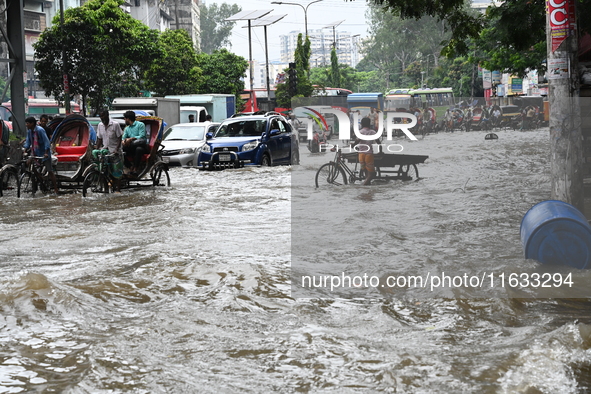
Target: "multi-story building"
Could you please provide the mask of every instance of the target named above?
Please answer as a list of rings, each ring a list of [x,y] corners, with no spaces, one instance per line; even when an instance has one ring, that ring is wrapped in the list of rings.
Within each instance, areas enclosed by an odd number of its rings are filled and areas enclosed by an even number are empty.
[[[267,68],[265,63],[260,63],[253,59],[253,88],[258,89],[266,89],[266,74]],[[288,63],[276,62],[271,61],[268,67],[270,77],[269,82],[270,88],[273,89],[276,87],[277,76],[282,73],[284,69],[288,68]],[[246,75],[244,80],[245,84],[245,89],[250,89],[250,78],[249,69],[246,70]]]
[[[175,30],[180,29],[186,30],[192,40],[195,49],[199,49],[200,45],[200,19],[199,0],[127,0],[122,8],[135,19],[139,20],[150,28],[162,31],[169,29]]]
[[[333,46],[335,46],[339,63],[355,67],[359,61],[358,42],[357,44],[358,35],[353,35],[349,32],[335,31],[328,29],[309,30],[309,36],[311,47],[310,65],[313,67],[318,67],[330,65],[330,57]],[[297,46],[297,38],[300,31],[293,31],[286,35],[280,35],[281,57],[281,62],[286,63],[294,62],[294,53]]]

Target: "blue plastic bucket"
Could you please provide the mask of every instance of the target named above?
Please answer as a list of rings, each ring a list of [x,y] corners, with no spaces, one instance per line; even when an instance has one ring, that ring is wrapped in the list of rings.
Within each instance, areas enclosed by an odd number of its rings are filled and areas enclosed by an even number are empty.
[[[591,228],[585,216],[573,206],[562,201],[548,200],[535,205],[526,213],[522,220],[520,229],[522,242],[526,259],[533,259],[545,264],[567,265],[577,268],[591,268]]]

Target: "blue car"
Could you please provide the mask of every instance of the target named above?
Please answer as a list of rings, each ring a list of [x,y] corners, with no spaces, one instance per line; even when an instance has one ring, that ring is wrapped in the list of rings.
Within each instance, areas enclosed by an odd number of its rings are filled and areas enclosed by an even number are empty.
[[[299,152],[298,141],[286,119],[280,113],[271,112],[263,115],[253,115],[230,118],[222,122],[214,135],[208,134],[207,139],[200,152],[198,157],[199,169],[210,170],[232,168],[240,168],[246,165],[266,166],[299,164]]]

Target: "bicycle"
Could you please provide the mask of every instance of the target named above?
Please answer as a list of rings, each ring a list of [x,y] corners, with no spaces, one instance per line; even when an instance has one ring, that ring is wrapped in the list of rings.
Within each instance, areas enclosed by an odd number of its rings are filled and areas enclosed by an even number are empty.
[[[43,194],[47,194],[51,193],[53,186],[49,174],[45,171],[45,167],[43,164],[44,157],[36,156],[29,156],[28,158],[24,158],[25,165],[25,169],[20,175],[17,188],[17,197],[20,198],[27,194],[34,196],[39,189],[40,189]]]
[[[112,161],[120,154],[106,154],[102,152],[98,152],[96,161],[92,166],[94,167],[85,175],[82,189],[83,197],[87,197],[91,194],[106,194],[115,191],[115,185],[121,182],[121,180],[113,175],[111,168]]]
[[[346,164],[341,151],[341,147],[334,147],[335,152],[335,156],[334,160],[321,166],[317,172],[315,178],[315,184],[318,188],[320,183],[326,182],[326,183],[339,186],[344,184],[353,183],[356,181],[366,179],[362,171],[356,171],[356,165],[354,170],[351,170]],[[343,183],[339,182],[339,175],[340,175]]]

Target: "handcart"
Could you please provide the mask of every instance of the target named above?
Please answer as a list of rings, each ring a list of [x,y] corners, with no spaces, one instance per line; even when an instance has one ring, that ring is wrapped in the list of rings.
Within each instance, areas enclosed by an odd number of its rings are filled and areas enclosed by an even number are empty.
[[[357,168],[358,160],[358,152],[353,152],[343,153],[341,147],[336,147],[334,160],[321,166],[317,172],[315,178],[316,188],[324,184],[341,185],[353,184],[358,181],[364,181],[367,175]],[[381,152],[374,154],[374,162],[376,173],[373,180],[398,180],[407,181],[420,179],[417,164],[424,163],[428,156],[424,155],[419,155],[397,154]],[[352,170],[347,163],[355,165]]]

